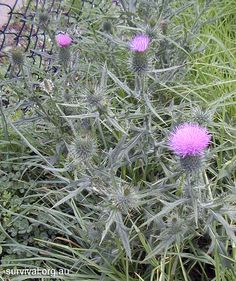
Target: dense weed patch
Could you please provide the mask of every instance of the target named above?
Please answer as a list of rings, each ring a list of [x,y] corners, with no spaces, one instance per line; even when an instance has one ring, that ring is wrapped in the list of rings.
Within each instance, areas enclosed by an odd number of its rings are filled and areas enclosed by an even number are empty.
[[[8,55],[11,67],[7,74],[2,69],[1,90],[0,165],[1,251],[3,276],[9,268],[50,268],[56,270],[63,268],[69,270],[69,275],[48,277],[50,280],[113,280],[235,280],[235,218],[236,214],[235,157],[235,44],[231,42],[236,36],[230,28],[236,17],[227,9],[233,4],[229,1],[216,7],[217,1],[104,1],[92,7],[84,3],[82,15],[79,13],[81,5],[74,3],[71,10],[79,19],[66,22],[62,14],[59,20],[42,10],[38,16],[39,27],[45,31],[48,42],[54,42],[53,51],[47,50],[39,54],[44,58],[40,68],[19,48],[9,50]],[[36,277],[27,275],[24,280]]]

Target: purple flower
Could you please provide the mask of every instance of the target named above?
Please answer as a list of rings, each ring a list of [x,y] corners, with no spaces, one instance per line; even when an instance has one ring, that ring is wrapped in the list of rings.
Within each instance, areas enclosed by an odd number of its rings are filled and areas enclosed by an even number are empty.
[[[146,51],[148,47],[150,42],[150,38],[146,35],[136,35],[132,40],[130,44],[130,49],[133,51],[138,52],[142,52]]]
[[[70,46],[72,42],[72,39],[69,34],[65,33],[66,34],[60,34],[56,35],[56,41],[59,47],[64,48]]]
[[[211,136],[207,130],[207,129],[196,124],[184,123],[176,128],[171,134],[170,138],[169,139],[169,145],[176,155],[183,157],[201,155],[210,142]]]

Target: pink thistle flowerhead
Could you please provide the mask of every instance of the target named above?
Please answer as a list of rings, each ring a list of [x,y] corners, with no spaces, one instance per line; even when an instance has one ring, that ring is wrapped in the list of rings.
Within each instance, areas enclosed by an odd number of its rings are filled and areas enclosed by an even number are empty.
[[[72,39],[69,34],[65,33],[66,34],[61,34],[61,33],[57,35],[56,36],[56,41],[59,47],[63,48],[68,47],[71,45],[72,41]]]
[[[202,155],[204,150],[208,146],[210,142],[211,136],[207,130],[207,129],[196,124],[184,123],[176,128],[174,132],[173,131],[169,139],[169,145],[176,155],[183,157],[192,156]]]
[[[146,35],[136,35],[131,41],[130,45],[130,49],[133,51],[138,52],[144,52],[146,51],[148,47],[150,42],[150,38]]]

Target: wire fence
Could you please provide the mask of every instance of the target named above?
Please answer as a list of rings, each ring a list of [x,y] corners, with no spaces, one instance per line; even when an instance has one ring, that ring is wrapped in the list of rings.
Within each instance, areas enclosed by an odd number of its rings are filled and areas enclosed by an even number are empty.
[[[68,1],[58,0],[28,0],[20,9],[18,6],[20,0],[15,0],[15,3],[12,5],[0,3],[0,12],[4,7],[8,12],[8,17],[7,21],[0,29],[0,62],[6,57],[9,50],[19,46],[23,51],[27,53],[27,57],[31,58],[34,62],[36,62],[41,66],[43,58],[42,53],[46,51],[49,56],[52,52],[53,44],[53,40],[47,40],[49,36],[48,32],[46,30],[46,24],[39,22],[46,19],[46,17],[50,19],[52,18],[57,22],[63,16],[63,21],[68,24],[72,21],[79,21],[85,3],[93,7],[100,4],[101,1],[85,0],[80,0],[80,6],[79,10],[74,11],[72,7],[75,7],[79,0]],[[11,67],[9,63],[8,72]]]

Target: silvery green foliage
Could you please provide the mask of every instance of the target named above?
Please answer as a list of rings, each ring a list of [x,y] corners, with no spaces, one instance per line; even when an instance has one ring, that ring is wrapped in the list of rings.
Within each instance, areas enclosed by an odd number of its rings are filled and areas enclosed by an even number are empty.
[[[16,48],[12,50],[10,54],[10,58],[13,65],[14,66],[18,66],[18,67],[23,65],[24,63],[24,55],[23,51],[19,48]]]
[[[26,166],[17,179],[18,184],[34,182],[36,186],[23,187],[12,195],[13,184],[8,173],[2,175],[7,184],[1,187],[5,234],[2,237],[6,266],[17,250],[24,256],[30,255],[39,260],[46,257],[52,258],[53,262],[47,261],[49,266],[59,266],[61,261],[75,273],[82,271],[86,276],[95,274],[96,266],[101,266],[108,276],[97,274],[97,278],[110,278],[108,260],[119,270],[127,257],[127,262],[132,261],[138,272],[142,272],[142,261],[148,262],[179,249],[189,246],[189,240],[208,235],[210,239],[204,254],[212,253],[215,249],[226,256],[227,250],[222,240],[226,234],[236,244],[235,227],[228,220],[235,221],[236,211],[234,204],[236,192],[233,183],[234,164],[228,159],[222,173],[218,175],[219,164],[214,157],[219,152],[211,145],[208,158],[177,159],[168,148],[168,137],[175,124],[190,120],[200,124],[206,123],[211,129],[218,128],[214,120],[214,111],[210,113],[201,109],[199,102],[184,96],[179,85],[180,81],[188,85],[186,75],[189,69],[185,65],[190,55],[198,51],[195,39],[202,24],[201,17],[207,6],[201,5],[192,22],[191,32],[186,32],[185,25],[176,25],[176,19],[187,9],[194,10],[195,1],[182,1],[178,6],[172,1],[120,1],[121,6],[112,6],[106,16],[114,28],[109,32],[100,9],[95,7],[91,13],[85,10],[89,17],[82,17],[79,33],[77,20],[67,25],[61,18],[61,24],[56,21],[51,27],[50,34],[56,34],[56,26],[63,26],[73,37],[74,42],[62,68],[58,60],[58,48],[53,49],[53,55],[43,54],[46,72],[25,63],[20,72],[20,78],[13,77],[14,84],[10,85],[8,80],[3,81],[3,89],[8,89],[14,101],[3,113],[6,149],[12,152],[3,156],[6,165],[10,159],[20,165],[22,158]],[[151,38],[150,48],[141,67],[133,64],[137,73],[130,69],[128,62],[131,55],[128,45],[133,35],[138,33],[148,34]],[[54,87],[46,92],[41,83],[48,78]],[[219,182],[226,194],[211,191]],[[144,279],[151,276],[155,264],[147,267]],[[28,244],[23,247],[19,246],[23,235]],[[151,63],[151,69],[146,68],[149,59]],[[34,237],[40,240],[35,244]],[[48,60],[53,62],[47,67]]]
[[[81,136],[75,137],[75,138],[71,144],[67,145],[68,151],[68,157],[71,162],[79,164],[81,161],[85,161],[88,160],[93,157],[96,153],[96,147],[97,149],[96,142],[90,135],[86,134],[81,134]]]
[[[197,106],[193,108],[192,107],[191,112],[193,121],[199,123],[197,124],[205,125],[209,125],[213,121],[214,111],[214,110],[205,109],[205,110],[202,109]]]

